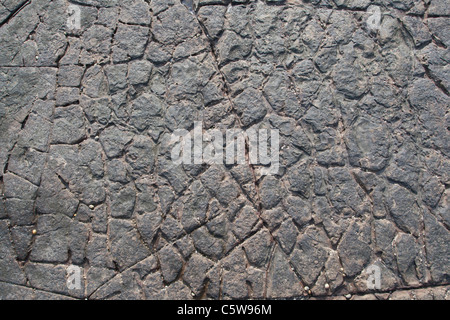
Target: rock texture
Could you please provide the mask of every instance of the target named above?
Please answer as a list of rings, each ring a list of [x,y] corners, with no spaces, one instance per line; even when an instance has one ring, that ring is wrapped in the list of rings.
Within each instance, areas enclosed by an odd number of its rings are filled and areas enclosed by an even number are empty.
[[[450,180],[450,68],[450,11],[446,0],[309,0],[81,0],[71,1],[81,9],[81,29],[74,30],[67,27],[69,1],[61,0],[0,0],[0,299],[245,299],[254,298],[449,299],[450,269],[450,213],[448,200]],[[195,121],[203,121],[204,129],[251,128],[280,129],[280,169],[277,175],[263,176],[258,165],[174,165],[170,158],[170,133],[176,129],[192,129]],[[66,269],[70,264],[82,268],[82,288],[68,289]],[[381,271],[381,288],[367,288],[367,269],[375,264]],[[371,6],[382,11],[378,26],[370,29]]]

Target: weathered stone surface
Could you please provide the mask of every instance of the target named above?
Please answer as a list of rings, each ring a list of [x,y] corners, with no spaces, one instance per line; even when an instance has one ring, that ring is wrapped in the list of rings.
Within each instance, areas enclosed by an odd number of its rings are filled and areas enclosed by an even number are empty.
[[[159,258],[161,266],[161,271],[165,282],[170,283],[174,281],[178,276],[183,266],[183,261],[179,253],[173,247],[167,246],[159,251]]]
[[[448,199],[450,180],[449,108],[449,14],[446,0],[401,0],[373,3],[367,0],[299,1],[259,0],[77,0],[69,3],[80,8],[80,28],[70,28],[76,16],[69,16],[67,0],[0,0],[0,299],[354,299],[449,299],[449,239],[450,213]],[[226,130],[279,130],[278,172],[267,172],[268,164],[255,163],[252,137],[244,137],[239,163],[212,164],[205,155],[201,161],[179,164],[173,162],[174,132],[199,133],[193,121],[202,121],[202,140],[190,151],[197,154],[200,145],[209,152],[222,145],[218,135],[212,136],[209,128],[221,133],[226,148]],[[66,284],[70,264],[81,267],[82,287],[72,291]],[[368,272],[373,265],[381,270],[381,288],[371,289],[367,287]],[[265,142],[271,145],[276,136],[259,140],[259,160],[263,157]]]
[[[133,224],[127,221],[117,220],[112,220],[110,226],[111,253],[115,262],[116,262],[121,270],[125,269],[144,259],[149,253],[148,249],[144,244]]]
[[[303,289],[299,282],[297,277],[288,263],[287,257],[284,255],[280,249],[276,249],[274,253],[273,260],[269,272],[268,293],[268,297],[272,298],[279,297],[281,298],[296,297],[300,296],[303,292]]]
[[[12,240],[10,237],[8,226],[6,222],[0,220],[0,251],[2,258],[0,265],[0,281],[18,284],[25,284],[27,278],[17,262],[14,257],[14,249],[12,246]]]
[[[307,285],[312,285],[316,280],[328,257],[328,253],[323,243],[322,244],[324,233],[313,227],[307,229],[304,234],[300,236],[291,256],[291,262],[296,271]]]
[[[354,276],[361,272],[364,266],[369,262],[371,253],[370,246],[370,226],[364,223],[360,225],[356,223],[352,223],[347,231],[344,235],[338,247],[338,252],[341,258],[345,274],[350,276]]]
[[[448,269],[450,255],[449,251],[448,242],[449,237],[446,229],[432,216],[425,211],[424,215],[425,233],[426,231],[425,239],[427,246],[427,257],[430,263],[430,267],[432,279],[437,282],[448,281]]]
[[[202,256],[198,254],[193,254],[187,263],[186,268],[183,274],[183,278],[189,286],[194,293],[197,294],[201,291],[207,271],[212,267],[213,263],[209,260]]]
[[[387,164],[389,157],[389,137],[387,133],[387,127],[373,119],[359,118],[353,125],[349,131],[346,143],[349,155],[349,160],[352,165],[371,170],[376,171],[383,169]]]
[[[419,231],[419,209],[416,204],[413,195],[404,188],[398,185],[393,185],[390,190],[390,195],[388,201],[388,206],[391,214],[398,227],[407,232],[417,235]]]

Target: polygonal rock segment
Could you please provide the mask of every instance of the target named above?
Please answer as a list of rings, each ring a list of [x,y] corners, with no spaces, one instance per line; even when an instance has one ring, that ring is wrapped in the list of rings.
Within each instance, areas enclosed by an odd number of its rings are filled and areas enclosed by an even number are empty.
[[[448,157],[449,151],[448,140],[448,132],[446,128],[445,120],[450,98],[435,85],[431,79],[416,79],[409,89],[409,98],[412,104],[417,110],[421,128],[420,130],[424,145],[429,148],[442,150]]]
[[[183,278],[185,282],[189,285],[194,294],[198,295],[202,291],[207,272],[213,265],[213,262],[209,260],[201,255],[195,252],[191,257],[187,263],[183,274]]]
[[[356,180],[354,176],[345,169],[337,167],[328,169],[328,179],[331,186],[329,193],[330,200],[336,211],[345,215],[360,215],[369,210],[367,196],[364,190]]]
[[[349,130],[346,141],[349,155],[349,160],[352,165],[359,166],[366,169],[377,171],[385,167],[389,158],[389,139],[388,130],[386,126],[371,119],[359,118]]]
[[[114,127],[109,127],[105,129],[102,133],[100,137],[100,141],[107,156],[111,158],[117,157],[123,153],[125,147],[128,143],[132,141],[133,135],[127,131],[125,131],[117,127],[113,126]]]
[[[437,221],[435,217],[426,212],[424,214],[425,233],[425,237],[427,252],[427,258],[430,264],[431,275],[433,280],[439,282],[443,281],[445,282],[449,280],[450,249],[448,245],[449,241],[449,235],[447,230]]]
[[[360,273],[370,260],[372,251],[370,246],[371,240],[371,227],[366,223],[361,223],[353,222],[344,235],[338,247],[338,252],[342,262],[345,274],[349,276],[354,276]]]
[[[200,181],[195,181],[192,185],[190,189],[192,193],[188,197],[183,205],[183,210],[181,213],[181,223],[186,231],[188,233],[192,231],[202,224],[203,224],[206,219],[206,215],[210,196],[209,195],[203,186]]]
[[[419,284],[418,280],[416,276],[415,264],[417,259],[419,255],[419,248],[414,237],[411,235],[406,234],[402,234],[397,236],[395,240],[395,246],[397,250],[396,256],[397,258],[397,264],[400,272],[403,278],[407,283],[412,284]]]
[[[141,61],[134,61],[130,63],[129,64],[128,75],[128,79],[130,83],[130,84],[135,85],[144,84],[148,82],[150,78],[151,73],[153,66],[149,61],[143,60]]]
[[[86,137],[84,116],[82,108],[78,106],[68,106],[70,107],[58,108],[55,109],[53,132],[52,133],[52,144],[76,144],[82,141]]]
[[[276,70],[276,71],[268,80],[264,88],[264,93],[266,94],[268,101],[273,109],[277,112],[286,112],[287,115],[292,116],[298,118],[297,114],[300,110],[298,99],[295,92],[292,88],[292,84],[288,74],[284,71],[280,70]]]
[[[433,16],[450,16],[450,9],[444,0],[435,0],[430,3],[429,12],[429,14]]]
[[[244,243],[243,247],[246,253],[247,258],[250,264],[253,266],[260,268],[264,267],[268,262],[273,243],[273,240],[271,235],[267,230],[263,229]]]
[[[134,211],[136,200],[136,192],[134,188],[130,185],[123,187],[117,184],[110,187],[113,192],[110,197],[112,209],[111,210],[111,216],[115,218],[130,218]]]
[[[382,219],[375,221],[374,225],[374,229],[375,241],[374,246],[375,250],[381,252],[381,257],[386,265],[392,268],[394,267],[396,262],[395,259],[394,244],[393,242],[396,236],[397,232],[396,228],[394,223],[388,220]]]
[[[39,213],[49,214],[56,213],[61,213],[70,217],[75,213],[79,202],[73,194],[63,184],[56,174],[46,171],[43,175],[40,189],[39,190],[36,201],[36,211]]]
[[[279,180],[272,176],[268,176],[264,178],[260,188],[262,206],[266,209],[270,209],[274,207],[281,201],[282,195],[281,184]]]
[[[416,236],[419,234],[420,220],[420,210],[413,195],[406,189],[398,185],[394,185],[388,189],[387,194],[387,204],[390,212],[395,222],[399,228]]]
[[[245,206],[237,215],[233,223],[233,232],[240,241],[244,239],[255,230],[260,229],[260,222],[257,215],[258,214],[255,209],[249,206]]]
[[[218,56],[220,60],[221,65],[234,61],[244,59],[251,53],[252,47],[252,43],[250,39],[243,38],[239,35],[232,31],[225,31],[219,40],[217,46]]]
[[[25,276],[19,265],[15,259],[15,255],[14,250],[12,246],[12,240],[10,237],[8,225],[6,221],[0,221],[0,254],[2,258],[0,261],[0,281],[18,284],[25,284],[26,280]]]
[[[45,159],[45,155],[42,153],[34,150],[30,148],[24,148],[17,146],[13,151],[10,156],[8,166],[8,170],[13,173],[27,180],[36,185],[39,185],[42,172],[44,167]]]
[[[192,232],[192,237],[194,244],[195,248],[201,253],[213,260],[216,261],[223,257],[223,254],[225,250],[225,244],[224,240],[215,237],[208,232],[207,228],[202,227]]]
[[[157,137],[162,130],[163,132],[163,128],[162,113],[167,109],[166,103],[159,98],[155,95],[145,93],[133,101],[132,105],[131,120],[131,124],[139,130],[143,131],[147,129],[151,132],[158,132]]]
[[[421,165],[418,155],[419,151],[416,146],[412,143],[404,143],[399,149],[397,153],[393,156],[393,160],[391,164],[386,171],[386,175],[392,180],[400,183],[404,185],[412,191],[417,192],[418,188],[419,181],[419,177]]]
[[[123,62],[128,61],[135,58],[142,57],[144,53],[146,44],[149,40],[149,28],[141,26],[121,24],[120,23],[114,36],[114,39],[112,49],[112,58],[115,63]]]
[[[126,158],[127,163],[131,166],[132,170],[131,174],[135,177],[138,177],[152,173],[154,167],[156,155],[156,149],[155,145],[153,141],[150,137],[144,136],[135,136],[127,151]]]
[[[360,65],[355,63],[356,62],[351,63],[348,61],[344,61],[344,63],[338,65],[334,72],[333,80],[339,93],[343,93],[347,97],[351,99],[356,99],[360,97],[367,91],[368,85],[368,81],[365,72]]]
[[[187,8],[181,4],[177,4],[157,16],[153,16],[152,31],[156,39],[163,44],[172,44],[179,43],[194,36],[200,32],[200,27],[193,14],[191,14]]]
[[[25,200],[32,200],[36,198],[38,187],[30,182],[16,175],[8,173],[3,176],[4,186],[4,196],[7,198],[15,198]]]
[[[161,271],[165,282],[170,283],[174,281],[178,276],[183,266],[183,260],[180,255],[175,248],[171,246],[167,246],[159,251],[159,259],[161,266]]]
[[[290,254],[294,247],[297,241],[298,232],[292,220],[285,220],[274,234],[274,236],[281,248],[286,254]]]
[[[81,272],[81,288],[77,288],[72,290],[67,287],[67,265],[62,265],[42,264],[28,263],[25,268],[26,273],[32,287],[38,289],[45,291],[53,292],[67,296],[71,295],[78,298],[84,297],[84,290],[83,275]]]
[[[114,65],[109,65],[105,67],[105,73],[107,77],[110,93],[112,94],[116,93],[116,92],[126,88],[127,84],[127,76],[128,68],[127,64],[118,64]]]
[[[291,263],[302,280],[305,284],[310,285],[314,283],[328,258],[329,253],[323,242],[325,240],[323,231],[320,230],[314,227],[311,227],[306,230],[305,234],[301,235],[298,240],[297,244],[291,255]]]
[[[150,24],[151,20],[150,9],[148,3],[143,0],[120,0],[121,9],[119,19],[122,23],[131,24],[146,25]]]
[[[111,41],[113,34],[113,29],[100,25],[93,25],[82,34],[81,40],[83,44],[82,62],[88,62],[93,61],[103,62],[108,60],[111,49]]]
[[[217,39],[223,29],[225,21],[225,13],[227,9],[225,6],[202,6],[198,11],[199,20],[205,27],[207,31],[209,36],[213,39]]]
[[[161,214],[158,212],[153,212],[151,213],[145,213],[137,217],[137,228],[140,234],[148,246],[153,245],[153,242],[156,235],[161,226],[163,220]]]
[[[267,296],[270,298],[279,298],[298,297],[302,295],[303,289],[301,285],[299,280],[292,269],[288,262],[288,259],[279,248],[276,248],[271,262],[271,266],[269,270],[268,276],[267,289]]]
[[[129,221],[113,219],[110,223],[109,227],[110,229],[111,253],[120,270],[123,270],[133,265],[142,260],[150,254],[149,250],[144,244],[133,224]]]
[[[84,260],[88,234],[85,226],[81,223],[72,223],[71,219],[63,215],[44,215],[39,217],[37,227],[37,233],[30,257],[31,261],[46,263],[64,263],[68,258],[69,251],[72,252],[73,263],[81,264]]]
[[[97,98],[102,97],[107,95],[108,91],[108,86],[107,79],[104,73],[103,68],[98,65],[95,65],[86,70],[82,80],[83,93],[92,98]]]
[[[213,59],[210,54],[200,54],[195,56],[194,56],[173,64],[171,73],[169,90],[170,96],[179,99],[192,96],[201,90],[209,81],[216,72]]]

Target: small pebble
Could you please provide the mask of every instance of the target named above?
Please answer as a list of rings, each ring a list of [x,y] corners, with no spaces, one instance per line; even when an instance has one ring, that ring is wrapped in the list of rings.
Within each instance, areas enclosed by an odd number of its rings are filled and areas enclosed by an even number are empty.
[[[94,205],[89,205],[89,207],[91,210],[94,209]]]
[[[327,289],[327,291],[330,287],[328,283],[325,284],[325,289]]]
[[[32,234],[35,235],[37,234],[37,230],[35,228],[33,231],[32,229]]]
[[[304,289],[305,291],[309,291],[311,289],[307,286],[305,286]]]
[[[351,299],[352,295],[350,294],[346,294],[345,297],[347,299]]]

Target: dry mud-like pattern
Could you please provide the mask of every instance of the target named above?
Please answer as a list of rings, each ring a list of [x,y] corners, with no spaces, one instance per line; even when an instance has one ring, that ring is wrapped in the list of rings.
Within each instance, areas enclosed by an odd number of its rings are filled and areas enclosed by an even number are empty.
[[[0,293],[1,299],[159,299],[334,298],[395,299],[449,299],[450,213],[448,201],[450,178],[449,112],[450,10],[447,0],[314,0],[310,1],[242,0],[78,0],[70,2],[81,7],[81,30],[71,31],[67,29],[67,0],[0,0]],[[258,165],[174,165],[170,159],[170,133],[176,129],[192,129],[194,121],[203,121],[204,128],[274,128],[280,130],[281,166],[278,175],[262,176]],[[66,269],[71,264],[82,268],[82,289],[68,290]],[[367,267],[378,265],[383,276],[380,290],[367,289]],[[379,29],[368,30],[369,5],[378,5],[383,15]]]

